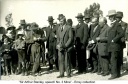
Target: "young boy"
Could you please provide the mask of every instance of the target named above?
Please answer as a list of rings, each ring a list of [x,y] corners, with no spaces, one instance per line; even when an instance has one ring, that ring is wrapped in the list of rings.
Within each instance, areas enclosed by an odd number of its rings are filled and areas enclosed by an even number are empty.
[[[2,62],[3,75],[9,75],[9,68],[11,68],[11,74],[13,74],[12,65],[12,57],[10,53],[10,52],[12,48],[11,47],[11,42],[10,44],[9,39],[6,35],[4,38],[4,42],[1,47],[0,49],[0,53],[2,57],[3,61],[2,59],[3,64]]]
[[[25,62],[26,62],[25,53],[25,42],[23,38],[23,34],[19,33],[17,35],[18,38],[15,42],[14,47],[17,51],[18,55],[18,66],[17,70],[18,70],[16,74],[18,74],[16,75],[20,74],[21,70],[22,72],[23,77],[24,76],[26,71]]]

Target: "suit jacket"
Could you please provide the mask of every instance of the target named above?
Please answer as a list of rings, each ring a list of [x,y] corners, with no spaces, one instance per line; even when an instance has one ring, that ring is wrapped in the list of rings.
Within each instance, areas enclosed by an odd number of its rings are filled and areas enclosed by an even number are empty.
[[[26,44],[27,43],[33,43],[34,42],[32,38],[33,38],[33,31],[31,30],[26,30],[23,32],[25,32],[24,36]]]
[[[55,43],[56,39],[55,37],[58,27],[55,25],[54,24],[52,30],[49,25],[46,29],[46,42],[47,40],[46,48],[48,48],[50,42],[51,43]]]
[[[108,32],[109,27],[106,23],[103,28],[102,28],[98,37],[100,37],[100,40],[98,42],[98,54],[101,56],[108,56],[107,48],[107,44]]]
[[[128,23],[127,26],[125,33],[125,37],[128,42]]]
[[[43,51],[44,53],[45,49],[45,43],[44,45],[45,38],[44,31],[41,29],[34,29],[33,32],[33,38],[34,44],[35,45],[38,47],[40,47],[41,51]],[[41,38],[37,40],[34,40],[34,38]]]
[[[95,27],[91,25],[90,35],[89,40],[89,41],[94,40],[92,41],[97,42],[96,39],[99,35],[100,33],[100,31],[101,29],[99,25],[97,25],[97,30],[96,28],[95,32],[93,32]]]
[[[127,26],[127,23],[122,21],[120,23],[123,30],[124,37],[121,38],[121,42],[122,48],[125,48],[126,47],[125,40],[125,34]]]
[[[13,49],[10,47],[12,47],[10,43],[6,44],[3,44],[0,49],[0,55],[5,59],[10,59],[11,57],[11,53],[9,52]],[[8,51],[5,50],[6,48],[7,50]]]
[[[120,42],[121,42],[121,38],[124,36],[123,31],[122,27],[121,29],[121,24],[116,21],[115,23],[114,21],[112,28],[111,26],[108,32],[108,51],[111,52],[116,51],[120,51],[121,47]],[[113,39],[114,42],[112,42]]]
[[[76,26],[75,31],[75,39],[76,43],[74,44],[79,45],[83,45],[85,47],[87,45],[88,39],[88,25],[84,23],[80,24],[79,26],[79,24]]]
[[[60,51],[65,50],[66,48],[67,51],[72,47],[73,43],[73,33],[71,27],[69,25],[65,25],[63,31],[61,31],[61,26],[59,26],[57,33],[57,44],[58,46],[59,44],[60,48],[57,47],[58,50]],[[62,47],[63,46],[65,46],[65,49]]]

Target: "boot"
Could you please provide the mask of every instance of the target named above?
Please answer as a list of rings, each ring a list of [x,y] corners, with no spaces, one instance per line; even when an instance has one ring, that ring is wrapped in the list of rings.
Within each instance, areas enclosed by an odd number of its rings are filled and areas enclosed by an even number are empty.
[[[25,76],[25,68],[23,68],[22,71],[22,76]]]

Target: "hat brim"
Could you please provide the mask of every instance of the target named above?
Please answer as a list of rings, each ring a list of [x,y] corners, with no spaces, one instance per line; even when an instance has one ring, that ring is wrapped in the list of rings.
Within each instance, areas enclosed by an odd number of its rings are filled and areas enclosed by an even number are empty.
[[[53,21],[55,19],[50,19],[52,20],[46,20],[49,21]]]
[[[18,23],[21,24],[27,24],[25,23]]]
[[[84,18],[84,16],[76,16],[76,18]]]
[[[109,17],[117,14],[111,14],[106,16]]]
[[[116,18],[122,18],[122,16],[116,16]]]
[[[8,30],[15,30],[15,27],[10,27],[8,28],[6,29]]]

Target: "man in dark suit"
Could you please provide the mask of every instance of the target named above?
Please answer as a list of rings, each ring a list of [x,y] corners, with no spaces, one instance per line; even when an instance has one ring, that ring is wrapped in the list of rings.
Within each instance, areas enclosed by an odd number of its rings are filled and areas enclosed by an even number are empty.
[[[58,50],[58,54],[59,64],[59,68],[60,74],[57,78],[65,77],[64,76],[64,71],[66,71],[67,75],[67,77],[71,77],[71,65],[70,61],[71,63],[70,59],[70,55],[69,54],[71,50],[73,41],[73,35],[71,27],[66,24],[66,19],[64,15],[61,16],[59,22],[60,20],[60,25],[57,32],[57,46],[56,46]]]
[[[100,71],[98,68],[98,59],[97,48],[96,44],[97,46],[97,42],[96,38],[99,36],[101,28],[100,27],[98,24],[98,22],[99,22],[97,17],[95,17],[92,19],[91,30],[90,31],[89,44],[87,44],[92,46],[92,48],[90,50],[90,58],[89,58],[92,62],[92,66],[91,64],[92,68],[92,73],[98,72],[96,71],[100,72]],[[88,48],[88,47],[87,46],[87,48]],[[99,71],[98,71],[98,70],[99,70]]]
[[[121,48],[122,48],[120,52],[120,61],[122,72],[124,70],[123,67],[123,49],[126,48],[125,39],[125,34],[127,26],[127,23],[123,21],[122,20],[123,16],[123,12],[119,11],[118,11],[116,15],[116,21],[120,23],[123,30],[124,37],[121,38],[121,46],[122,44]]]
[[[121,49],[122,49],[120,44],[121,40],[121,39],[124,35],[123,34],[123,30],[121,26],[121,24],[119,24],[116,20],[116,10],[109,10],[108,13],[107,17],[108,16],[111,23],[110,28],[108,34],[108,51],[110,56],[111,70],[111,78],[110,76],[109,80],[114,79],[118,77],[120,77],[120,62],[119,64],[120,56],[119,51],[121,51]]]
[[[84,15],[83,17],[82,13],[78,13],[78,15],[76,17],[78,21],[78,25],[76,25],[75,32],[75,43],[77,55],[78,67],[78,74],[85,73],[86,71],[86,55],[85,51],[86,53],[86,49],[88,38],[88,25],[84,23],[83,19]]]
[[[98,58],[99,62],[99,65],[101,65],[101,72],[97,74],[99,75],[103,75],[104,76],[109,75],[109,61],[107,49],[107,42],[108,32],[109,26],[107,24],[107,19],[105,17],[101,17],[99,20],[99,24],[101,28],[100,34],[99,35],[96,39],[98,43],[97,44],[99,45],[97,46],[98,48],[97,47],[98,51],[99,60]]]
[[[76,67],[76,51],[74,47],[71,51],[70,55],[71,59],[72,68],[75,69]],[[73,36],[74,36],[75,36],[75,32],[74,30],[75,30],[72,26],[73,22],[72,19],[68,19],[67,21],[67,25],[71,26],[73,34]],[[75,45],[75,38],[76,37],[74,37],[73,38],[73,45]]]
[[[47,70],[52,70],[53,68],[53,64],[55,61],[57,71],[58,69],[58,63],[56,62],[58,57],[57,55],[56,44],[56,37],[57,39],[56,33],[57,29],[56,25],[53,24],[53,20],[54,20],[52,16],[49,16],[48,19],[49,26],[46,28],[46,37],[47,41],[46,48],[48,48],[48,55],[49,65],[49,69]]]

